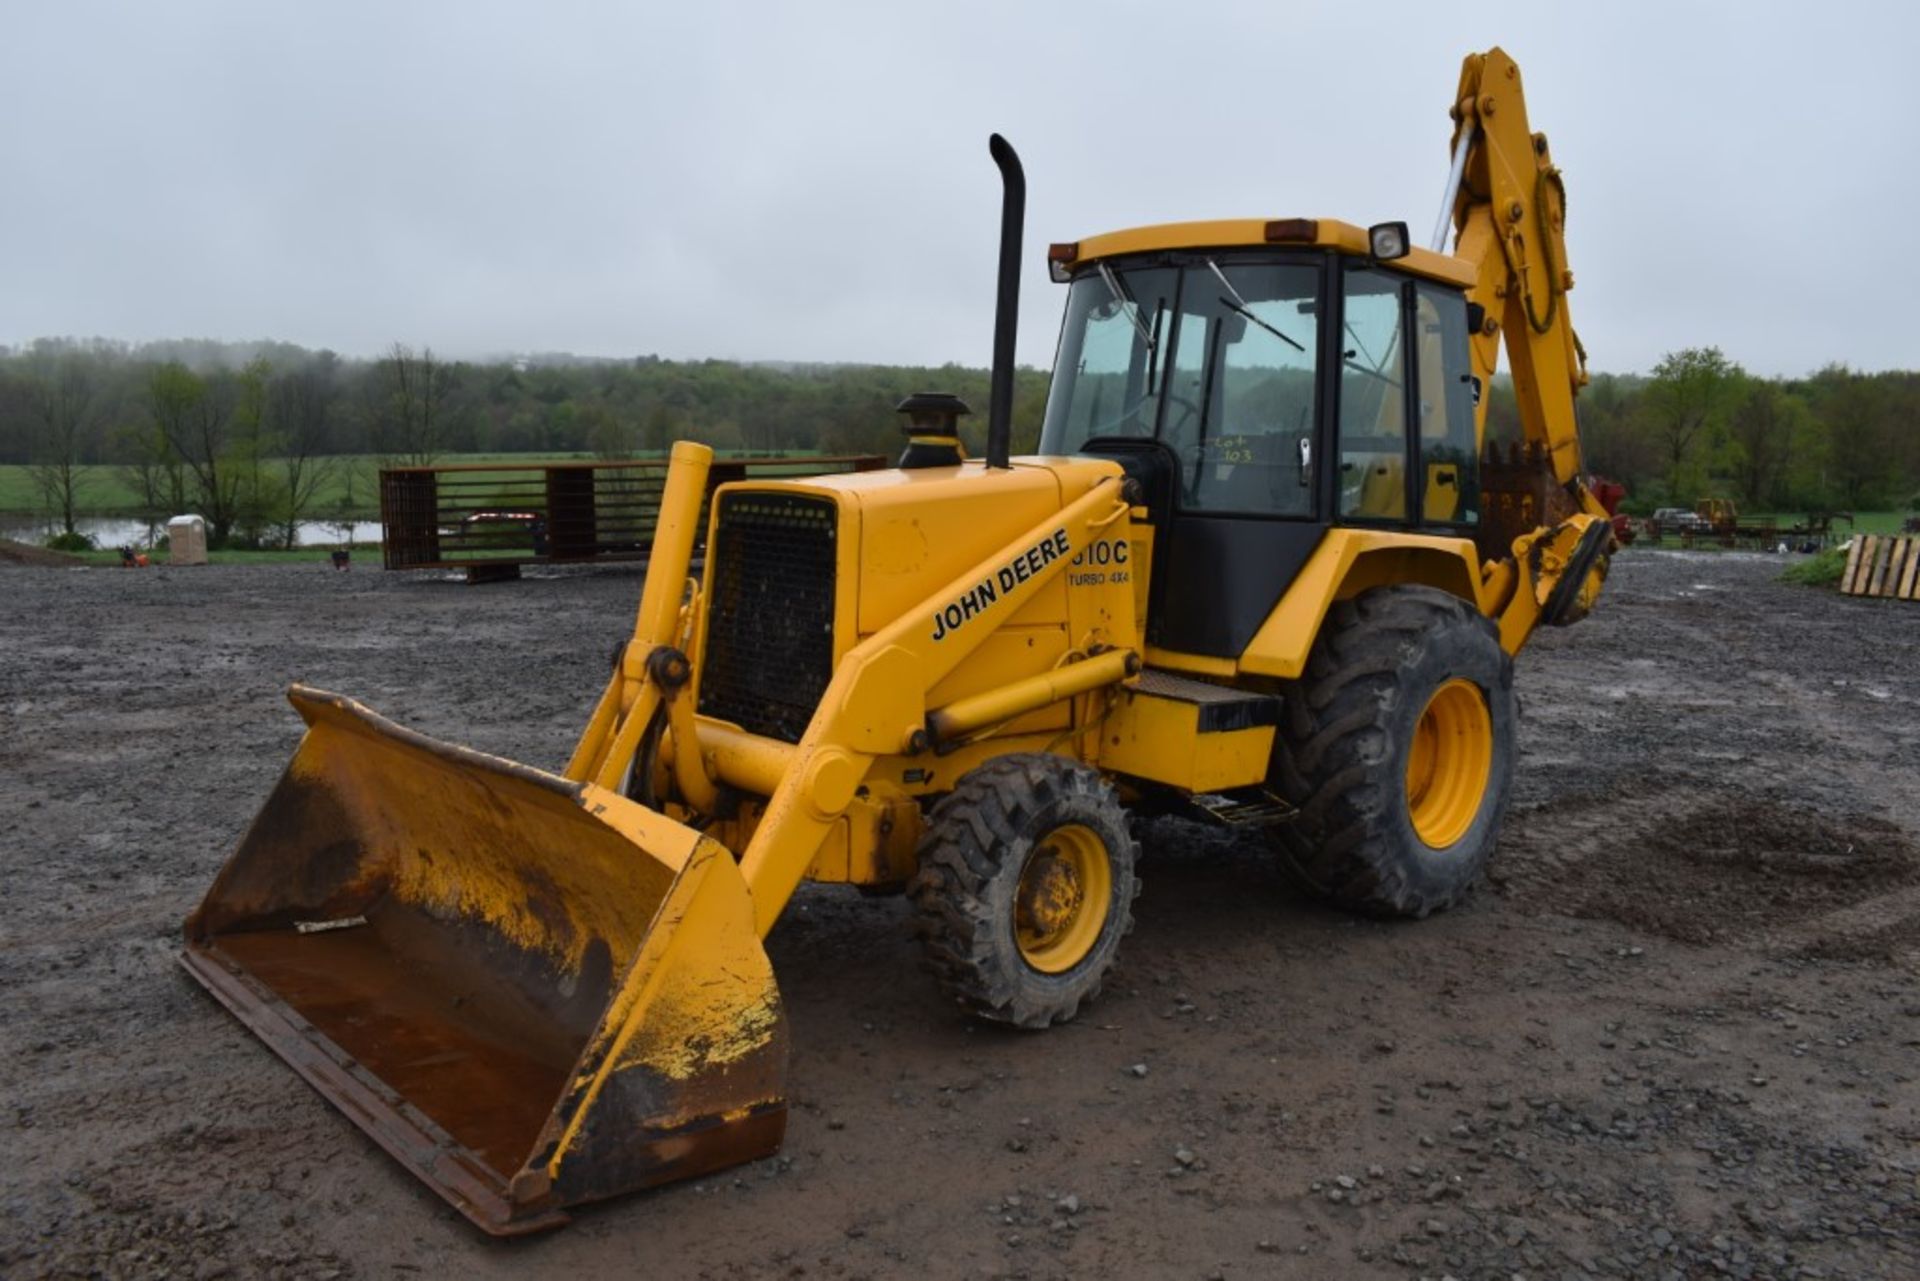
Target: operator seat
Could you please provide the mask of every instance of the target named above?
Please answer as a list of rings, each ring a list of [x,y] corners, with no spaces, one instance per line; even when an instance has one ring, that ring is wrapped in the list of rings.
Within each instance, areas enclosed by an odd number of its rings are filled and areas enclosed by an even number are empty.
[[[1373,455],[1364,462],[1366,472],[1361,481],[1358,499],[1349,515],[1385,519],[1404,519],[1406,515],[1406,500],[1403,464],[1399,457],[1388,455]]]

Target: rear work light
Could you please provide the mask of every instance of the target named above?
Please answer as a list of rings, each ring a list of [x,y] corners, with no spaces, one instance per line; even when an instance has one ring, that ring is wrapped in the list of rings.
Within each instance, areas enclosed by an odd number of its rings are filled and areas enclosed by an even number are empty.
[[[1410,249],[1410,239],[1407,224],[1403,221],[1377,224],[1369,228],[1368,235],[1371,254],[1378,261],[1389,261],[1405,257]]]

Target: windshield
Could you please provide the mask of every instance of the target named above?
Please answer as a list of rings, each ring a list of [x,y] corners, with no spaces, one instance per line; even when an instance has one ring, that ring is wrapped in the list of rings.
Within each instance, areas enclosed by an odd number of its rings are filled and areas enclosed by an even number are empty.
[[[1071,286],[1041,442],[1043,453],[1071,453],[1102,436],[1159,437],[1181,461],[1182,506],[1189,509],[1303,516],[1313,513],[1310,444],[1314,427],[1319,267],[1302,263],[1238,263],[1215,255],[1178,267],[1157,265],[1082,272]]]

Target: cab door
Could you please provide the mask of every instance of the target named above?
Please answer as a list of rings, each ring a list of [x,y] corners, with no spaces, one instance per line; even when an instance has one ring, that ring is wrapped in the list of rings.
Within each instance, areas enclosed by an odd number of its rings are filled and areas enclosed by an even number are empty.
[[[1321,320],[1327,257],[1182,254],[1181,289],[1173,323],[1157,436],[1176,472],[1168,515],[1155,514],[1162,525],[1150,591],[1148,644],[1184,654],[1234,658],[1243,651],[1320,541],[1328,522],[1316,442],[1323,432],[1319,372],[1327,351]]]
[[[1474,410],[1476,390],[1468,359],[1465,297],[1459,290],[1409,278],[1362,261],[1343,265],[1339,375],[1333,379],[1338,404],[1332,480],[1338,524],[1395,528],[1471,537],[1479,517],[1478,456]]]

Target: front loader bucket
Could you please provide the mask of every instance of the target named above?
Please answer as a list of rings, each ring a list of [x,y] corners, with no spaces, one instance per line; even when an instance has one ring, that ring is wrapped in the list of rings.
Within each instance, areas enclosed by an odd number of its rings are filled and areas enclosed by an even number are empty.
[[[564,1207],[758,1158],[777,1150],[785,1127],[786,1024],[746,887],[729,852],[691,829],[603,789],[412,734],[342,697],[295,685],[289,695],[309,729],[276,789],[186,927],[185,968],[355,1123],[484,1230],[505,1236],[564,1224]]]

